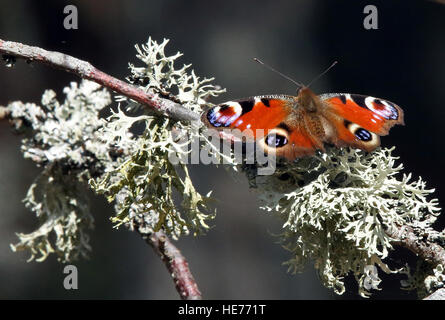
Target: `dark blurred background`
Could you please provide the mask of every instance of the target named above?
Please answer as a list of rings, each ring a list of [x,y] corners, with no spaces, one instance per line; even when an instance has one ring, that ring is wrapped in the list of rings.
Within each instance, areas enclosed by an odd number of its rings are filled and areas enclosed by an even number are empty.
[[[134,44],[146,42],[149,36],[161,42],[163,38],[172,39],[166,50],[172,54],[179,50],[185,54],[179,63],[193,63],[193,68],[199,76],[216,77],[215,83],[227,88],[227,93],[216,98],[214,102],[260,94],[278,93],[295,94],[294,85],[252,62],[252,57],[258,57],[300,82],[308,82],[336,59],[340,63],[311,87],[317,92],[345,92],[367,94],[388,99],[402,106],[406,115],[406,127],[395,127],[389,136],[382,138],[383,146],[397,146],[395,153],[405,165],[405,170],[425,179],[443,206],[445,197],[444,153],[445,75],[445,6],[432,1],[338,1],[305,0],[297,1],[134,1],[10,1],[0,0],[0,39],[16,41],[66,53],[90,62],[102,70],[122,79],[128,74],[127,62],[136,62]],[[179,298],[168,273],[159,259],[138,235],[123,228],[114,231],[109,220],[112,210],[103,199],[92,196],[91,204],[96,226],[91,235],[92,253],[90,259],[76,262],[79,272],[79,290],[63,290],[63,266],[53,257],[42,263],[26,263],[27,253],[13,253],[8,245],[17,241],[15,232],[31,232],[39,222],[21,203],[29,186],[40,170],[30,162],[23,159],[19,149],[20,137],[12,135],[8,123],[0,122],[0,299],[40,298],[173,299]],[[271,233],[279,233],[281,221],[258,210],[255,194],[249,191],[245,178],[235,180],[221,168],[197,166],[192,169],[193,176],[202,193],[212,189],[219,200],[217,218],[207,236],[182,238],[177,244],[189,261],[191,268],[205,299],[358,299],[356,284],[348,278],[348,292],[339,297],[322,286],[312,265],[308,265],[304,274],[290,275],[281,263],[289,258],[289,253],[279,246]],[[0,106],[14,100],[39,103],[42,92],[48,88],[54,89],[63,101],[62,87],[79,80],[75,76],[34,63],[29,65],[20,60],[12,69],[0,64]],[[415,294],[399,290],[399,278],[383,276],[382,290],[374,294],[373,299],[415,299]],[[79,12],[79,30],[63,29],[63,7],[73,3]],[[374,4],[378,10],[378,30],[364,30],[364,6]],[[404,250],[397,250],[391,261],[414,261],[413,254]],[[435,227],[445,227],[445,218],[441,217]]]

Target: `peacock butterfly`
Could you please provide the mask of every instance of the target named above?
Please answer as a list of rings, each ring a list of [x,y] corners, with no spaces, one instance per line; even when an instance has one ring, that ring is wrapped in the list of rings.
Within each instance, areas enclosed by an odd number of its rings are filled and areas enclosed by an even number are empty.
[[[224,129],[238,129],[242,132],[248,130],[252,139],[267,153],[273,153],[277,156],[292,160],[296,158],[314,154],[316,150],[325,151],[324,143],[332,144],[338,147],[349,146],[370,152],[380,145],[380,136],[387,135],[391,127],[397,124],[404,125],[404,112],[398,105],[387,100],[364,95],[344,93],[332,93],[317,95],[307,87],[289,79],[299,85],[297,96],[283,95],[262,95],[226,102],[206,110],[202,115],[201,119],[206,126],[220,131]]]

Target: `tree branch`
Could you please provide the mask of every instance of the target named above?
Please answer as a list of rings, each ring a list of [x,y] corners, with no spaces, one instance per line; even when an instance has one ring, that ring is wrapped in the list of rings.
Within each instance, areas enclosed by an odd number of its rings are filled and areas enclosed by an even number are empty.
[[[408,226],[401,226],[386,230],[387,235],[394,239],[391,243],[408,249],[424,260],[431,263],[435,266],[439,264],[445,265],[445,248],[433,242],[429,239],[421,239],[412,227]],[[428,296],[423,299],[425,300],[445,300],[445,289],[439,289]]]
[[[141,233],[142,237],[149,245],[153,247],[154,251],[158,254],[170,273],[174,281],[177,290],[182,300],[198,300],[203,299],[193,276],[191,273],[186,260],[179,250],[174,245],[162,230],[148,235]]]
[[[57,52],[44,50],[38,47],[30,46],[16,42],[0,40],[0,53],[7,57],[11,56],[25,59],[28,61],[37,61],[55,68],[72,73],[82,78],[93,81],[109,89],[134,100],[154,110],[177,120],[186,121],[190,121],[199,119],[199,115],[170,100],[161,97],[155,93],[148,93],[130,84],[109,75],[99,70],[89,63],[71,56]]]
[[[396,245],[404,247],[408,249],[426,261],[431,263],[435,265],[441,264],[445,266],[445,249],[441,246],[437,244],[432,242],[428,239],[422,239],[422,237],[416,234],[415,230],[409,226],[399,226],[399,227],[386,230],[386,232],[390,237],[394,239],[392,243]]]

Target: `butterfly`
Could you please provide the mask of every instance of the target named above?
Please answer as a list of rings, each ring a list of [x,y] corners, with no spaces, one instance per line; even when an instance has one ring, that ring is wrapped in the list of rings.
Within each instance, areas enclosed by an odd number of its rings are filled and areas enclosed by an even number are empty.
[[[397,124],[404,125],[404,114],[402,109],[394,103],[387,100],[364,95],[344,93],[330,93],[317,95],[306,86],[300,85],[297,96],[283,95],[262,95],[226,102],[215,106],[205,111],[200,118],[207,127],[221,131],[225,129],[238,129],[242,132],[247,130],[251,139],[258,143],[265,153],[271,153],[289,160],[312,155],[318,150],[325,151],[325,144],[330,144],[339,147],[349,146],[370,152],[380,146],[380,137],[388,134],[391,127]]]

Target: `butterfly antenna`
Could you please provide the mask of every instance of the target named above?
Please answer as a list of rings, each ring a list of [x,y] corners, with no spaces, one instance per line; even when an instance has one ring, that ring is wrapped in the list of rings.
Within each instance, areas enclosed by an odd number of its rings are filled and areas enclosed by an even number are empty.
[[[328,67],[328,68],[316,77],[309,83],[307,87],[310,87],[311,83],[312,84],[325,74],[339,62],[335,61]]]
[[[266,64],[260,60],[256,58],[253,58],[253,60],[264,66],[270,70],[278,74],[284,78],[290,81],[295,84],[299,87],[304,87],[304,85],[300,83],[299,83],[291,78],[280,72],[276,70],[270,66]]]

